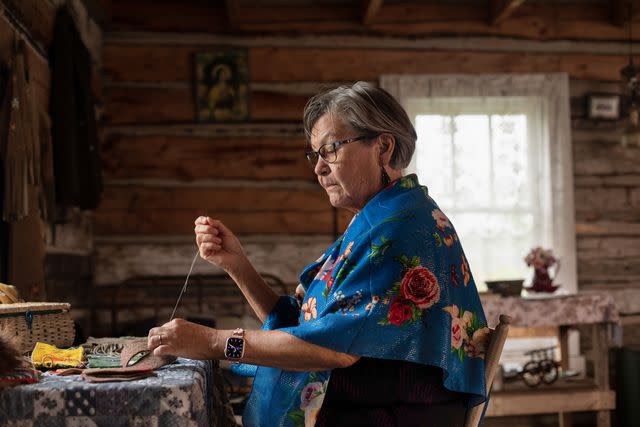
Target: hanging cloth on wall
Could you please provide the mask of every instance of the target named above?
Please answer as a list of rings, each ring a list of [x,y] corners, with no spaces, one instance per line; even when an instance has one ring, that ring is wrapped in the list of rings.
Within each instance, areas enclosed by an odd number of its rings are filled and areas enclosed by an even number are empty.
[[[3,234],[0,249],[0,264],[2,277],[15,284],[24,294],[33,300],[43,297],[44,267],[44,244],[40,220],[39,201],[41,197],[41,186],[42,164],[38,127],[38,118],[35,114],[36,97],[29,82],[29,67],[27,61],[27,45],[21,41],[14,40],[11,56],[9,79],[1,105],[1,115],[0,155],[4,169],[3,177],[2,228]]]
[[[41,217],[45,221],[49,223],[53,222],[55,214],[55,182],[53,166],[53,156],[51,136],[51,122],[47,112],[41,109],[38,114],[38,138],[40,154],[39,177],[40,181],[38,199]]]
[[[9,70],[5,63],[0,62],[0,282],[6,282],[8,278],[8,260],[10,231],[9,224],[2,219],[2,215],[4,203],[5,184],[4,151],[4,146],[6,143],[6,138],[8,131],[8,111],[4,112],[5,100],[4,102],[8,87],[9,75]]]
[[[56,203],[65,206],[77,206],[83,209],[95,209],[99,202],[102,190],[102,183],[100,153],[95,118],[95,105],[91,85],[91,58],[76,28],[74,21],[67,8],[63,6],[57,12],[54,31],[54,38],[50,58],[52,73],[51,98],[52,146],[53,144]]]
[[[8,222],[15,222],[27,216],[34,207],[29,205],[29,190],[30,184],[37,185],[40,180],[36,168],[40,161],[39,146],[36,142],[34,109],[32,105],[33,97],[29,88],[27,74],[24,43],[15,41],[13,50],[10,76],[2,108],[3,113],[7,118],[6,136],[0,149],[4,166],[4,196],[2,218]]]

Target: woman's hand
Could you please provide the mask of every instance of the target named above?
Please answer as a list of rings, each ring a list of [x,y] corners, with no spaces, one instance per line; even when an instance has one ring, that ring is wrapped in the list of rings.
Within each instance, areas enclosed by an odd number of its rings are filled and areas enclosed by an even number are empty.
[[[196,241],[199,249],[200,256],[211,263],[220,267],[226,271],[237,285],[259,318],[264,321],[275,305],[279,297],[259,274],[246,256],[238,239],[221,221],[201,216],[196,219],[195,224]]]
[[[223,358],[222,350],[217,349],[216,343],[218,332],[217,330],[200,325],[181,319],[175,319],[159,327],[153,328],[149,331],[148,340],[148,348],[157,356],[166,356],[168,355],[201,360]]]
[[[221,222],[208,217],[200,216],[195,221],[195,228],[196,242],[200,252],[200,256],[204,259],[228,272],[236,268],[247,259],[239,241],[235,235]]]

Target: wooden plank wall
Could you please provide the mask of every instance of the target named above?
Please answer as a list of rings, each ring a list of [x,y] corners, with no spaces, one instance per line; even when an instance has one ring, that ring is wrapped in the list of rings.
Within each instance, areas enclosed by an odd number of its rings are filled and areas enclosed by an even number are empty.
[[[584,95],[588,93],[618,93],[621,85],[614,83],[575,80],[571,82],[572,106],[572,130],[574,161],[575,196],[579,286],[583,289],[606,289],[616,294],[619,311],[630,313],[640,311],[640,299],[635,291],[640,290],[640,147],[623,147],[620,143],[627,121],[596,122],[585,119],[585,108]]]
[[[78,211],[69,212],[69,224],[44,224],[36,208],[24,219],[10,225],[9,282],[18,286],[26,299],[38,300],[45,297],[41,290],[48,287],[51,292],[46,296],[52,300],[65,300],[66,294],[59,286],[78,290],[81,272],[74,270],[74,266],[90,262],[93,249],[89,214]],[[102,33],[92,16],[88,15],[86,6],[92,4],[91,0],[1,0],[0,5],[0,61],[10,61],[11,47],[15,37],[26,42],[26,60],[34,106],[39,118],[48,117],[51,80],[48,51],[52,42],[56,8],[68,4],[81,36],[94,61],[94,89],[99,92],[99,71],[101,61]],[[49,286],[53,270],[59,270],[59,266],[51,264],[51,256],[65,256],[72,254],[80,261],[70,267],[64,283],[58,281],[53,288]],[[90,281],[84,280],[83,285],[87,288]],[[82,316],[83,312],[77,311],[73,315]]]
[[[41,5],[44,9],[32,4],[31,14],[26,15],[31,18],[20,28],[21,23],[11,19],[5,11],[5,5],[0,4],[0,61],[5,64],[10,64],[13,44],[16,36],[20,38],[24,36],[30,37],[25,44],[25,60],[28,65],[30,74],[30,87],[32,91],[34,109],[39,112],[48,110],[48,105],[50,89],[50,74],[48,66],[48,61],[41,47],[40,41],[51,36],[51,26],[48,5]],[[26,217],[9,225],[8,245],[9,249],[7,264],[7,281],[17,287],[20,293],[36,300],[42,297],[45,274],[44,262],[45,254],[45,247],[42,237],[44,229],[36,211]],[[20,15],[21,9],[12,10],[11,16]]]
[[[96,213],[98,283],[149,269],[130,262],[133,246],[148,256],[138,258],[160,266],[170,253],[172,263],[187,266],[191,255],[191,220],[205,211],[228,221],[245,240],[257,242],[256,259],[275,261],[259,254],[281,254],[274,260],[284,266],[289,258],[300,264],[308,244],[296,245],[296,236],[317,237],[314,249],[331,240],[335,218],[302,157],[303,140],[299,126],[302,108],[309,96],[325,85],[358,80],[376,81],[382,73],[472,73],[567,72],[571,79],[579,279],[581,287],[640,287],[640,149],[621,147],[617,141],[624,123],[595,124],[584,119],[583,96],[591,91],[617,90],[620,68],[627,62],[626,27],[613,24],[608,3],[527,2],[498,25],[491,25],[484,1],[465,4],[385,3],[364,27],[359,7],[344,5],[329,6],[271,7],[239,2],[240,15],[229,22],[223,2],[196,1],[155,3],[144,0],[127,1],[113,0],[111,4],[111,31],[106,35],[103,60],[104,91],[104,154],[107,189],[104,202]],[[251,92],[251,122],[246,124],[196,125],[191,77],[193,54],[218,46],[234,46],[248,48]],[[349,216],[339,214],[337,227],[343,227]],[[633,22],[634,34],[640,36],[640,22]],[[121,258],[125,265],[119,271],[114,259]],[[294,282],[296,276],[286,272],[284,280]],[[263,268],[275,268],[264,261]]]

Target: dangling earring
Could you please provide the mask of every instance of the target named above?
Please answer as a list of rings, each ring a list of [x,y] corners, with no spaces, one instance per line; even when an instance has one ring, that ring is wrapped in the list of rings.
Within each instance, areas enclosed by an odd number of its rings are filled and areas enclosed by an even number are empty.
[[[384,188],[388,186],[391,182],[391,180],[384,167],[385,166],[381,166],[381,176],[383,187]]]

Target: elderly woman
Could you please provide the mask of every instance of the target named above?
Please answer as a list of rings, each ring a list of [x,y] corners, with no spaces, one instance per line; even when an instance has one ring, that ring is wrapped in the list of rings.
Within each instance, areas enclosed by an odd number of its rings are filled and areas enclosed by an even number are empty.
[[[200,216],[195,222],[195,234],[201,257],[228,272],[265,325],[261,331],[215,330],[177,319],[149,332],[149,346],[158,355],[173,355],[204,359],[228,359],[258,366],[253,389],[244,413],[244,426],[338,426],[342,425],[391,426],[463,426],[467,408],[484,401],[484,354],[488,330],[473,278],[453,226],[414,175],[402,176],[415,148],[416,132],[401,105],[384,90],[363,82],[318,94],[309,101],[304,111],[304,126],[309,146],[307,156],[333,207],[351,210],[355,216],[345,233],[319,258],[303,270],[295,297],[277,296],[251,265],[234,233],[218,220]]]

